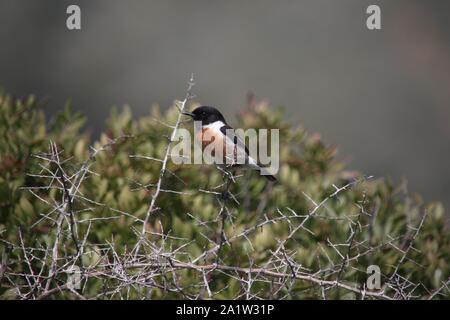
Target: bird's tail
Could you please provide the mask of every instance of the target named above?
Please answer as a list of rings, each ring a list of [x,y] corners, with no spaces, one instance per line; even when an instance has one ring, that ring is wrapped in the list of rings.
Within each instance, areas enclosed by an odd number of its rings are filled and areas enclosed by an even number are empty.
[[[271,175],[265,175],[265,176],[269,181],[276,182],[277,180],[277,178],[275,176]]]
[[[258,162],[249,157],[248,159],[249,163],[249,167],[258,171],[260,174],[261,175],[265,176],[268,180],[273,182],[277,181],[276,177],[265,167],[261,166]]]
[[[268,180],[273,182],[277,181],[277,178],[269,172],[266,168],[258,166],[258,170],[260,173],[262,175],[268,179]]]

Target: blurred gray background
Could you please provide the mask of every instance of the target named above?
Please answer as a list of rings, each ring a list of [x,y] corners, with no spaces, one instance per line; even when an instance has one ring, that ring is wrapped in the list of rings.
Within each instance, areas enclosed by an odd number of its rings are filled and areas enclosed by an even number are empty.
[[[48,98],[47,113],[51,114],[60,109],[69,98],[75,108],[90,117],[88,124],[95,136],[100,131],[112,105],[129,104],[136,116],[146,114],[154,102],[166,108],[174,99],[183,97],[190,72],[195,72],[197,86],[195,90],[199,102],[218,106],[235,123],[234,113],[245,104],[246,93],[250,90],[260,97],[267,97],[273,104],[286,106],[292,123],[301,122],[310,132],[320,132],[327,143],[340,145],[340,156],[350,161],[350,167],[377,176],[393,177],[398,183],[403,176],[409,180],[409,190],[421,192],[427,200],[443,200],[449,208],[450,169],[450,1],[428,0],[366,1],[362,0],[254,1],[136,1],[102,1],[0,0],[0,86],[15,96],[37,95],[39,99]],[[382,11],[382,31],[369,31],[366,27],[366,7],[371,4],[379,4]],[[66,30],[66,9],[69,4],[80,4],[82,13],[82,31]]]

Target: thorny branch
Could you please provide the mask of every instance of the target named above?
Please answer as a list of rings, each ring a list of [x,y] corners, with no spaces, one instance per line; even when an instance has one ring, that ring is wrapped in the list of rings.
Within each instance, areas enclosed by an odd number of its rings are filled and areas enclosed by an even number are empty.
[[[182,113],[188,101],[193,97],[192,93],[192,89],[195,84],[193,73],[189,81],[186,95],[183,101],[179,102],[177,105],[179,112],[178,117],[176,123],[172,127],[173,129],[166,149],[164,158],[161,160],[155,159],[162,163],[161,168],[155,190],[151,198],[150,204],[146,213],[141,232],[141,235],[134,249],[136,256],[139,252],[143,239],[145,236],[147,226],[151,213],[153,213],[155,209],[157,199],[161,191],[161,186],[166,169],[170,154],[172,143],[176,136],[182,117]]]

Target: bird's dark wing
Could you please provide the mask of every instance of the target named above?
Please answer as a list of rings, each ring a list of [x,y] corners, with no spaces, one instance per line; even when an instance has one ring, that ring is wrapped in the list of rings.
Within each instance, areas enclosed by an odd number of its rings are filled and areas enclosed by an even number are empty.
[[[226,124],[220,128],[220,130],[223,134],[227,136],[227,138],[231,139],[235,145],[237,145],[238,148],[243,148],[245,151],[247,155],[249,155],[249,151],[244,142],[240,139],[238,137],[234,132],[234,129],[227,124]],[[228,133],[227,131],[228,129]]]
[[[257,170],[269,180],[272,181],[277,181],[276,177],[271,174],[270,173],[267,169],[260,166],[257,161],[251,158],[249,152],[249,151],[244,142],[234,133],[234,129],[227,124],[226,124],[220,128],[220,130],[227,138],[225,139],[230,139],[237,147],[237,148],[245,150],[246,155],[245,159],[246,163],[252,165],[250,166]],[[229,130],[228,134],[227,130]]]

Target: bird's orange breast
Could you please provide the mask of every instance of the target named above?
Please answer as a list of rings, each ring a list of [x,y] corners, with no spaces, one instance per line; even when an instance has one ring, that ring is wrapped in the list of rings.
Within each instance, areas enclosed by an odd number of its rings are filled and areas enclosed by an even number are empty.
[[[209,128],[201,128],[196,135],[196,139],[200,142],[201,142],[203,148],[207,146],[212,143],[220,144],[224,142],[223,136],[222,133],[218,133],[213,130]]]
[[[203,128],[196,133],[196,137],[197,141],[201,143],[203,151],[209,145],[214,143],[216,145],[210,147],[213,147],[212,156],[215,156],[215,149],[220,150],[217,148],[222,148],[223,163],[228,163],[226,162],[236,158],[236,147],[235,145],[227,147],[227,141],[224,136],[221,132],[217,132],[210,128]]]

